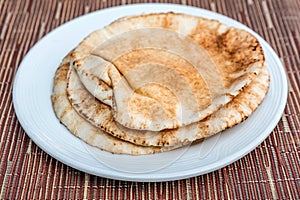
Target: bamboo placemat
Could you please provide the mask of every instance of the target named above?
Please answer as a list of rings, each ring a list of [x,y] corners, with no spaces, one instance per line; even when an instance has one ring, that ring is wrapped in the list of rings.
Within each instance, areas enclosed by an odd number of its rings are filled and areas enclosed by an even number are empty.
[[[63,0],[0,0],[0,109],[1,113],[0,124],[0,199],[132,199],[265,199],[300,199],[300,169],[299,165],[300,137],[300,55],[300,0],[254,0],[234,1],[212,0],[194,1],[188,0],[152,1],[158,2],[184,4],[207,9],[220,13],[237,20],[250,27],[264,38],[275,50],[284,64],[289,78],[289,95],[286,109],[280,121],[274,130],[266,140],[248,155],[228,166],[214,172],[200,176],[183,180],[153,183],[140,183],[112,180],[87,174],[74,169],[65,165],[51,157],[34,144],[21,127],[16,117],[12,103],[12,89],[14,76],[22,59],[32,46],[44,35],[60,25],[74,18],[93,11],[123,4],[152,2],[150,1],[130,0],[89,0],[85,1]]]

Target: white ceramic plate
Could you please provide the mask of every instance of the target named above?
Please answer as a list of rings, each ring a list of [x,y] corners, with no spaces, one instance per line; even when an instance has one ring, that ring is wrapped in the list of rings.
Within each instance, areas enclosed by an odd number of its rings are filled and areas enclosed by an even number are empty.
[[[13,102],[18,119],[26,132],[34,142],[50,155],[66,164],[82,171],[100,176],[116,179],[138,181],[162,181],[186,178],[207,173],[223,167],[241,158],[260,144],[272,131],[281,117],[287,100],[287,80],[285,71],[279,59],[270,46],[259,36],[248,28],[234,20],[219,14],[198,8],[168,4],[138,4],[128,6],[116,7],[95,12],[75,19],[61,26],[45,36],[31,49],[23,60],[16,75],[13,90]],[[207,139],[202,143],[184,149],[158,154],[141,156],[115,155],[90,147],[70,133],[57,119],[52,108],[50,97],[52,90],[54,74],[62,58],[87,35],[94,30],[99,29],[120,17],[131,15],[154,12],[166,12],[168,11],[179,12],[218,20],[225,24],[247,30],[255,35],[262,44],[265,54],[271,77],[270,89],[263,103],[246,121],[228,130]]]

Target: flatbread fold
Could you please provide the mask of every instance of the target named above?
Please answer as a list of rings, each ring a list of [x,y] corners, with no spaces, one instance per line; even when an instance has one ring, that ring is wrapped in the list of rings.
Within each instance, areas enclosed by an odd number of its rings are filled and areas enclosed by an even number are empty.
[[[67,97],[66,89],[67,85],[67,75],[69,70],[70,62],[70,54],[63,59],[63,60],[56,72],[54,82],[53,88],[53,92],[51,97],[54,110],[60,122],[64,124],[69,130],[73,134],[88,144],[94,146],[112,153],[137,155],[144,154],[150,154],[159,152],[168,151],[176,147],[167,148],[153,147],[147,147],[136,145],[132,143],[121,140],[106,133],[100,129],[94,126],[78,114],[74,109],[70,103]]]

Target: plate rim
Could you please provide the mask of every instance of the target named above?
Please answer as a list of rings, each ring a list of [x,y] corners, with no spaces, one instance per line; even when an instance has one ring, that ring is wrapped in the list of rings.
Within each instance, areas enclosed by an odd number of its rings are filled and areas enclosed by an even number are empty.
[[[266,41],[255,32],[243,24],[233,19],[218,13],[208,10],[191,6],[163,3],[144,3],[140,4],[132,4],[113,7],[108,8],[92,12],[73,19],[59,26],[48,33],[40,40],[34,44],[23,58],[18,68],[14,78],[12,92],[14,109],[19,122],[26,133],[35,144],[52,157],[67,165],[84,172],[98,176],[120,180],[131,181],[147,181],[152,182],[178,180],[188,178],[211,172],[224,167],[240,159],[253,150],[267,138],[279,122],[287,102],[288,92],[288,81],[286,72],[282,63],[273,49]],[[264,132],[270,132],[267,134],[262,134],[253,141],[245,146],[242,153],[239,151],[229,156],[231,158],[226,157],[227,162],[225,162],[214,167],[210,167],[208,170],[199,172],[198,168],[196,168],[189,170],[182,171],[178,174],[173,173],[162,176],[159,174],[152,178],[150,173],[142,174],[134,174],[135,176],[129,173],[125,174],[122,172],[122,176],[113,174],[101,174],[95,173],[94,167],[87,165],[83,165],[79,161],[71,162],[62,154],[58,152],[54,152],[50,149],[48,149],[41,145],[37,138],[33,137],[35,134],[30,132],[30,127],[23,119],[22,114],[15,99],[17,99],[16,92],[18,84],[19,76],[21,76],[22,70],[25,70],[26,62],[28,58],[34,51],[35,47],[39,45],[43,40],[58,31],[71,24],[81,20],[81,18],[89,16],[91,17],[100,13],[107,12],[116,11],[124,9],[134,9],[134,7],[140,8],[145,6],[149,7],[150,6],[158,7],[165,6],[173,10],[175,7],[179,9],[192,9],[199,10],[203,13],[208,13],[215,16],[217,18],[223,18],[227,20],[233,21],[249,31],[257,37],[261,43],[263,43],[278,64],[282,79],[283,79],[282,85],[285,92],[281,96],[280,102],[285,102],[280,105],[280,112],[276,112],[275,119],[272,124],[269,124]],[[216,164],[213,163],[207,166]],[[255,143],[254,147],[252,143]]]

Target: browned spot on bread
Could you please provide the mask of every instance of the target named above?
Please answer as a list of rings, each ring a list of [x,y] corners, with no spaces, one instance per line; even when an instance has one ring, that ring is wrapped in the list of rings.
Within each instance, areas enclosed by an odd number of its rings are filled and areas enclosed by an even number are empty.
[[[236,74],[244,71],[248,67],[255,63],[260,63],[261,67],[264,60],[264,57],[262,49],[256,38],[249,33],[245,31],[232,28],[229,29],[225,32],[219,35],[216,34],[216,28],[211,28],[208,23],[204,23],[200,21],[197,27],[194,31],[190,36],[198,42],[202,46],[206,49],[218,67],[222,76],[226,78],[229,73],[234,75],[223,80],[225,85],[225,87],[229,87],[232,83],[236,81]]]

